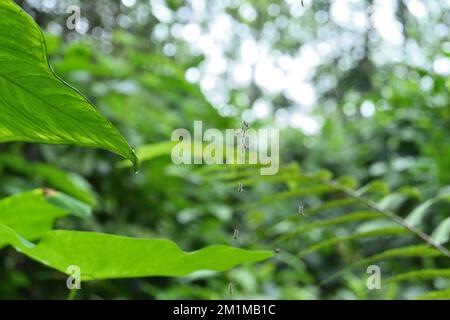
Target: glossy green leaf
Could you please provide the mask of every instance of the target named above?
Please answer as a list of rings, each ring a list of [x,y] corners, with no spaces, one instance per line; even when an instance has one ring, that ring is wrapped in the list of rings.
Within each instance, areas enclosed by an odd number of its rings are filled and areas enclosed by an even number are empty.
[[[47,201],[48,203],[65,210],[69,212],[75,216],[82,218],[86,218],[92,215],[92,210],[90,206],[80,201],[60,192],[56,192],[52,191],[47,197]]]
[[[0,223],[12,228],[22,235],[26,240],[34,240],[38,239],[46,232],[52,229],[53,224],[56,219],[67,215],[67,211],[50,204],[47,200],[43,190],[36,190],[34,191],[20,194],[5,198],[0,200]],[[4,245],[4,241],[0,237],[0,247]]]
[[[99,113],[95,108],[82,94],[59,78],[53,71],[49,64],[46,51],[46,45],[41,31],[31,17],[11,0],[0,1],[0,89],[2,93],[0,97],[0,142],[19,141],[52,144],[70,144],[82,146],[102,148],[116,153],[130,160],[137,166],[137,158],[132,149],[114,126]]]
[[[243,263],[262,261],[269,258],[274,254],[270,251],[251,251],[229,246],[219,245],[210,246],[193,252],[184,252],[175,244],[169,240],[155,239],[134,238],[89,232],[69,231],[58,230],[48,232],[37,245],[27,241],[9,227],[0,224],[0,239],[7,242],[20,252],[41,263],[62,272],[66,272],[68,267],[75,265],[79,267],[81,272],[81,279],[86,280],[156,276],[185,276],[195,271],[203,270],[224,271]]]

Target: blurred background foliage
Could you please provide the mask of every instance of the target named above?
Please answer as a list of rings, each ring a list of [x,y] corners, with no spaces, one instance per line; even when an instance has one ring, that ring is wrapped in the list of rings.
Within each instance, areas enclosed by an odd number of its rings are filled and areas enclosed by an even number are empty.
[[[281,129],[281,163],[302,168],[302,172],[330,171],[334,176],[350,176],[361,185],[380,180],[395,191],[408,186],[415,196],[400,206],[400,215],[405,215],[422,202],[436,195],[450,185],[450,80],[449,1],[399,0],[303,0],[268,1],[264,0],[108,0],[88,1],[27,0],[17,2],[32,15],[45,33],[51,63],[57,74],[84,93],[119,129],[133,146],[147,154],[138,175],[122,166],[115,155],[100,151],[63,146],[41,146],[16,143],[0,145],[0,193],[2,197],[39,187],[59,188],[94,207],[94,215],[87,219],[67,218],[57,223],[58,228],[90,230],[133,236],[169,238],[188,251],[213,243],[232,244],[248,248],[282,248],[276,258],[256,265],[239,267],[224,273],[200,273],[181,279],[154,278],[90,282],[84,284],[78,297],[87,299],[130,298],[167,299],[261,298],[284,299],[345,299],[410,298],[427,289],[446,289],[449,285],[448,280],[411,281],[385,290],[367,291],[365,268],[346,274],[331,284],[320,286],[319,282],[354,259],[387,248],[388,239],[376,239],[344,243],[301,259],[297,257],[304,243],[312,243],[346,232],[346,226],[299,235],[294,241],[278,241],[279,234],[302,223],[297,214],[298,200],[305,205],[305,214],[320,203],[320,195],[269,203],[251,210],[237,210],[238,205],[291,188],[295,181],[250,184],[243,195],[237,195],[237,185],[218,179],[207,179],[214,173],[195,167],[172,165],[166,144],[175,128],[192,128],[194,120],[202,120],[210,128],[238,128],[245,119],[253,128],[274,127]],[[10,249],[0,251],[0,298],[66,298],[65,277],[37,264]],[[385,264],[384,275],[421,268],[430,264],[430,260],[420,258]],[[66,28],[67,8],[71,5],[81,6],[81,19],[74,31]],[[434,205],[429,224],[449,218],[449,203]],[[232,237],[235,227],[241,230],[237,243]],[[232,296],[228,291],[228,283],[236,285]]]

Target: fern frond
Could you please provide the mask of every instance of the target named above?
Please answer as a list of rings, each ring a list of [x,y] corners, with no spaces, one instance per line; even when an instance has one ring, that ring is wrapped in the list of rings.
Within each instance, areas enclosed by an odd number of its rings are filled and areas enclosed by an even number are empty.
[[[360,201],[356,199],[345,197],[346,198],[341,198],[324,202],[324,203],[317,207],[308,209],[308,215],[313,215],[324,211],[329,209],[333,209],[345,207],[353,205],[360,204]]]
[[[331,192],[335,191],[335,188],[331,186],[320,184],[310,186],[301,188],[283,192],[278,193],[274,195],[266,196],[255,202],[250,202],[241,208],[250,208],[255,206],[259,206],[274,202],[281,201],[301,196],[314,195],[320,195]]]
[[[450,278],[450,269],[425,269],[423,270],[411,271],[394,276],[388,279],[387,282],[390,283],[405,281],[412,280],[427,280],[436,278],[440,277],[441,278]]]
[[[281,167],[277,176],[261,177],[256,168],[249,169],[238,177],[245,186],[270,185],[266,190],[275,190],[272,185],[280,184],[283,191],[263,196],[256,200],[236,208],[244,211],[258,206],[263,211],[271,212],[275,215],[266,218],[273,224],[267,236],[275,236],[275,241],[279,246],[306,242],[305,248],[296,254],[285,252],[291,256],[289,265],[296,265],[295,256],[299,262],[307,264],[316,260],[307,256],[315,252],[348,242],[353,242],[364,239],[394,239],[403,246],[383,251],[350,263],[350,265],[326,278],[318,285],[323,285],[356,268],[395,259],[425,258],[426,268],[421,270],[414,270],[401,274],[394,274],[387,282],[392,284],[404,281],[440,278],[450,278],[450,269],[446,266],[441,266],[441,260],[434,260],[441,257],[450,258],[450,251],[443,245],[450,240],[450,217],[435,226],[431,236],[422,230],[424,218],[436,202],[450,201],[449,194],[441,194],[420,204],[408,214],[398,212],[421,198],[420,192],[415,187],[403,187],[393,192],[385,182],[377,180],[360,187],[354,178],[347,176],[333,179],[330,171],[321,171],[317,173],[309,174],[302,172],[298,166]],[[277,203],[282,201],[299,202],[306,205],[302,214],[293,211],[286,214],[277,211]],[[231,175],[221,175],[225,183],[235,187],[236,183]],[[437,291],[424,296],[425,298],[444,297],[447,291]],[[413,244],[419,239],[423,244]],[[273,210],[268,209],[270,205],[275,205]],[[334,229],[338,227],[338,236]],[[283,217],[282,221],[274,220]],[[361,250],[362,255],[367,251]]]
[[[447,290],[440,290],[428,292],[428,293],[417,297],[414,299],[421,300],[449,300],[450,298],[450,289],[445,289]]]
[[[331,238],[314,245],[302,251],[299,256],[302,258],[311,253],[324,248],[344,242],[358,240],[358,239],[378,237],[389,236],[408,235],[407,231],[400,227],[390,227],[386,228],[383,228],[370,231],[353,234],[348,236]]]
[[[333,181],[326,184],[328,184],[335,187],[351,197],[359,200],[370,208],[379,212],[405,229],[431,246],[442,252],[446,256],[450,259],[450,251],[446,248],[440,244],[435,242],[433,239],[422,231],[411,225],[406,221],[402,218],[391,211],[383,210],[374,202],[360,196],[356,193],[344,187],[337,184],[337,183]]]
[[[366,258],[359,260],[336,273],[325,279],[321,284],[327,283],[337,278],[343,274],[351,270],[365,265],[369,265],[379,261],[384,260],[398,258],[434,258],[444,256],[443,253],[434,248],[424,245],[414,245],[398,248],[390,249]]]
[[[385,218],[384,216],[377,212],[373,211],[357,211],[345,215],[321,220],[301,226],[294,230],[290,232],[285,233],[279,240],[283,241],[310,231],[317,229],[353,222],[366,221]]]

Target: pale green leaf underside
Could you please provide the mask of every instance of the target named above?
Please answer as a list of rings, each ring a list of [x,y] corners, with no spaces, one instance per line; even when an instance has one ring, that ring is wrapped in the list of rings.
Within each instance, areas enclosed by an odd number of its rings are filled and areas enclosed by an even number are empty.
[[[54,269],[65,272],[70,265],[77,265],[81,271],[81,279],[86,280],[156,276],[185,276],[195,271],[203,270],[224,271],[242,263],[262,261],[272,256],[272,251],[253,251],[222,245],[210,246],[194,252],[184,252],[175,244],[169,240],[134,238],[89,232],[55,230],[49,232],[35,245],[26,241],[18,234],[11,229],[0,224],[0,238],[31,258]]]
[[[137,159],[132,149],[114,126],[99,113],[92,104],[75,89],[56,76],[49,65],[46,52],[46,46],[42,33],[32,18],[11,0],[2,0],[0,6],[0,142],[17,141],[52,144],[69,144],[106,149],[131,160],[137,166]]]

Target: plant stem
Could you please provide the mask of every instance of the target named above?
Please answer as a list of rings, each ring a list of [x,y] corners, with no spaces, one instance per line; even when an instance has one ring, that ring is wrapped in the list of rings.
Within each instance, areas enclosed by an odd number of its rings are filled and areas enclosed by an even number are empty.
[[[67,299],[68,300],[75,300],[77,293],[78,290],[76,289],[70,289]]]

